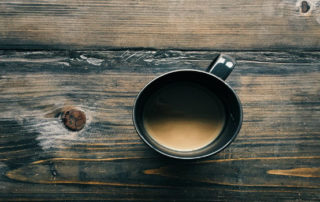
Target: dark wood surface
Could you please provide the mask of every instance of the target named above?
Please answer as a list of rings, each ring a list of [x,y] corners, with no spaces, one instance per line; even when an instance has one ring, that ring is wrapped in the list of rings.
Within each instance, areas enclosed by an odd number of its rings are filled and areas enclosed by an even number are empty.
[[[227,81],[239,95],[243,105],[244,115],[243,127],[237,138],[227,149],[216,155],[205,159],[193,161],[178,161],[163,157],[152,150],[140,140],[134,129],[131,118],[134,99],[143,86],[156,76],[171,70],[188,68],[204,70],[219,53],[206,51],[136,51],[132,50],[114,51],[29,51],[1,50],[0,58],[0,199],[8,201],[90,200],[167,201],[301,201],[320,201],[320,52],[315,51],[311,52],[225,52],[237,59],[238,65]],[[58,114],[68,107],[73,107],[83,110],[87,118],[87,122],[84,128],[77,132],[71,132],[63,126]]]
[[[75,48],[79,49],[116,48],[130,47],[134,48],[141,47],[168,49],[252,50],[264,50],[277,49],[284,50],[294,48],[314,50],[320,50],[320,0],[256,0],[252,1],[244,0],[135,0],[17,0],[0,0],[0,49],[22,48],[24,49],[33,48],[37,49],[58,48],[64,49]]]

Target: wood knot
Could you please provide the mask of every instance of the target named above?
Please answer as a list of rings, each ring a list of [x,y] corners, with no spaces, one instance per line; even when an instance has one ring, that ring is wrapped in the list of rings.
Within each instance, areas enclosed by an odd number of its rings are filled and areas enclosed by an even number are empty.
[[[310,6],[308,2],[306,1],[302,1],[301,4],[301,8],[300,6],[301,10],[302,13],[306,13],[310,10]]]
[[[86,121],[86,117],[84,112],[80,110],[76,109],[75,109],[70,108],[64,111],[63,110],[61,117],[62,121],[67,128],[73,131],[78,131],[82,129],[85,125]]]

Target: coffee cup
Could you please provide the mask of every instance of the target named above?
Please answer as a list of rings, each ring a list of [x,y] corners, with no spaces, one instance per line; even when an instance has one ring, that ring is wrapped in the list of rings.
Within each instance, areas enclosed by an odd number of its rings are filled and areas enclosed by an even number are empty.
[[[166,73],[156,78],[149,83],[141,90],[136,99],[133,110],[133,122],[138,134],[144,142],[156,151],[166,156],[179,159],[196,159],[206,157],[218,153],[229,145],[235,139],[241,128],[243,115],[241,103],[236,93],[225,81],[225,80],[235,67],[236,63],[234,59],[227,55],[221,54],[216,60],[212,62],[206,71],[187,69],[177,70]]]

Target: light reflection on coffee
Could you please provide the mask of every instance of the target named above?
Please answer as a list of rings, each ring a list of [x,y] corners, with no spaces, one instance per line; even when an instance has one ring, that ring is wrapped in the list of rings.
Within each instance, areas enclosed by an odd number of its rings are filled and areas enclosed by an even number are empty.
[[[168,85],[153,93],[148,100],[145,106],[143,117],[145,129],[154,140],[165,147],[175,150],[182,151],[189,151],[201,148],[209,144],[217,138],[222,130],[225,122],[225,113],[223,104],[212,91],[202,85],[190,82],[175,82]]]

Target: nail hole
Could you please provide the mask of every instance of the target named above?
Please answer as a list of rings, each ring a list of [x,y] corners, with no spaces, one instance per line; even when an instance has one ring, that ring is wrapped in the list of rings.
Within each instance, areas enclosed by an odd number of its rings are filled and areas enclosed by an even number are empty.
[[[306,13],[310,10],[310,6],[307,1],[302,1],[301,4],[301,11],[302,13]]]

